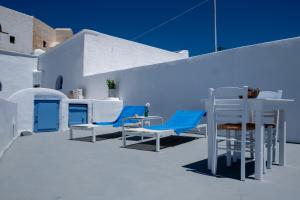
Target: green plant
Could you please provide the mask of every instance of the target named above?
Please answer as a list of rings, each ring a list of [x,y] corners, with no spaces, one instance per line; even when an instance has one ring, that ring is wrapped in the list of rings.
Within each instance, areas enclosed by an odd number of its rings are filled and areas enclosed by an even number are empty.
[[[115,80],[107,79],[106,82],[109,90],[110,89],[116,89],[116,81]]]

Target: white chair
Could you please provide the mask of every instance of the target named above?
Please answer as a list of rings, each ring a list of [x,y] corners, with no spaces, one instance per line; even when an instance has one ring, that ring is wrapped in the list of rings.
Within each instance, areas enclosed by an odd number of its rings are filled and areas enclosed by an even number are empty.
[[[277,125],[279,121],[279,112],[277,109],[276,111],[266,112],[264,114],[264,118],[267,122],[265,123],[266,133],[266,143],[265,141],[267,148],[267,168],[271,170],[271,165],[276,162],[276,155],[278,132],[278,127]],[[257,99],[282,99],[283,90],[278,90],[277,92],[273,91],[260,91],[259,95],[258,95]]]
[[[245,181],[246,148],[248,152],[252,153],[253,138],[252,134],[255,129],[255,125],[252,123],[247,123],[249,118],[248,103],[247,104],[248,96],[248,87],[244,86],[243,88],[233,87],[225,87],[214,89],[210,88],[210,99],[211,109],[213,117],[213,122],[215,130],[214,139],[213,145],[214,145],[213,151],[212,170],[213,174],[215,175],[217,171],[218,149],[226,150],[227,165],[230,166],[233,152],[234,162],[238,155],[241,161],[241,172],[240,179]],[[219,147],[219,143],[223,143],[226,142],[225,147]],[[224,136],[220,134],[222,130],[227,132]]]

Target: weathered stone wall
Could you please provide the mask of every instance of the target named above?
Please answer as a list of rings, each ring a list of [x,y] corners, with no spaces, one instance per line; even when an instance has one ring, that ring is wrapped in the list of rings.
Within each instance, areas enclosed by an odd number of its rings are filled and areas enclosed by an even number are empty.
[[[56,38],[56,31],[52,28],[43,22],[35,18],[33,18],[33,49],[38,49],[47,50],[50,46],[51,48],[54,42],[55,44]],[[43,42],[46,42],[46,45],[44,46]]]
[[[56,33],[56,43],[58,44],[72,37],[73,36],[73,32],[72,29],[68,28],[57,28],[55,29]]]

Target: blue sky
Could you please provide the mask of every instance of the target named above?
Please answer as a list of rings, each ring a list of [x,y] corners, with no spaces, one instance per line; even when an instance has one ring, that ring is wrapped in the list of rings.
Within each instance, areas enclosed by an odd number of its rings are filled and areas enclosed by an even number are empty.
[[[36,17],[53,27],[71,27],[75,33],[83,29],[90,29],[115,36],[131,40],[138,35],[194,6],[204,0],[94,0],[42,0],[37,1],[33,0],[0,0],[0,5],[5,6]],[[225,48],[231,48],[263,42],[286,38],[300,36],[300,0],[217,0],[218,32],[219,45]],[[212,52],[214,47],[213,40],[212,7],[212,0],[208,2],[181,17],[138,39],[136,41],[153,46],[173,51],[184,49],[189,49],[192,55],[197,55]]]

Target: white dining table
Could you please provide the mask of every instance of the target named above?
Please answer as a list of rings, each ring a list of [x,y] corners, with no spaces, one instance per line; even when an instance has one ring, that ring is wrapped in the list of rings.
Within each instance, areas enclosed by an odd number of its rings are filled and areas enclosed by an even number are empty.
[[[278,137],[279,141],[279,165],[284,166],[286,162],[285,150],[286,140],[286,109],[289,104],[295,101],[292,99],[248,99],[248,109],[254,113],[254,121],[256,125],[255,134],[255,179],[259,180],[263,180],[263,166],[264,160],[263,162],[264,140],[264,127],[263,116],[264,112],[271,111],[279,110],[279,125],[278,123],[279,133]],[[208,169],[213,170],[212,168],[214,160],[213,157],[213,150],[216,134],[213,122],[213,115],[209,100],[210,99],[204,99],[205,105],[207,112],[207,119],[208,141]],[[227,101],[225,100],[218,100],[221,101]]]

